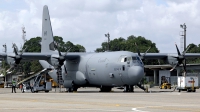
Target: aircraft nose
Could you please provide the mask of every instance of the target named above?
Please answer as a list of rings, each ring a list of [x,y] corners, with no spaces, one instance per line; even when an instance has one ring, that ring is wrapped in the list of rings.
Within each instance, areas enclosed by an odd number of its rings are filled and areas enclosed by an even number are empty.
[[[141,66],[133,66],[129,68],[128,72],[128,76],[130,80],[130,82],[134,85],[138,83],[144,76],[144,68]]]

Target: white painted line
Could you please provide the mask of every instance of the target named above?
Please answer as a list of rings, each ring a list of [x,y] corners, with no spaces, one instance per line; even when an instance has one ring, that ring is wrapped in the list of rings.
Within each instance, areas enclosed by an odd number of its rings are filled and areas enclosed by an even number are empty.
[[[132,108],[133,111],[142,112],[149,112],[147,111],[138,110],[137,108]]]

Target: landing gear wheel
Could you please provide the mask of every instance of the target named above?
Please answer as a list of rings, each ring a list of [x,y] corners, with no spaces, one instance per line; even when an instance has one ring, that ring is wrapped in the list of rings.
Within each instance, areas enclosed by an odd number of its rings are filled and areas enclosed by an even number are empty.
[[[73,92],[73,89],[72,88],[68,88],[68,92]]]
[[[125,86],[124,87],[124,91],[122,92],[128,92],[129,90],[129,86],[127,85]]]
[[[44,92],[46,93],[50,92],[48,91],[48,90]]]
[[[112,88],[110,87],[101,87],[100,90],[100,92],[110,92]]]
[[[78,87],[77,89],[77,87],[73,87],[73,92],[77,92]]]
[[[129,88],[129,92],[134,92],[134,87],[130,85]]]

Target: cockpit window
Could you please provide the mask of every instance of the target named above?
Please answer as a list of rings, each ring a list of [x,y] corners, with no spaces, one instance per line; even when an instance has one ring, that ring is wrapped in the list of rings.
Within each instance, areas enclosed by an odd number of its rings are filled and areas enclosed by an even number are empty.
[[[125,62],[129,61],[130,62],[131,61],[131,57],[123,57],[122,59],[121,57],[121,62]]]
[[[132,57],[133,63],[139,63],[143,65],[142,61],[141,60],[137,55],[136,57]]]
[[[127,61],[127,57],[125,57],[124,60],[125,63]]]
[[[137,56],[137,60],[143,65],[143,64],[142,60],[138,57]]]
[[[136,57],[132,57],[132,60],[137,60]]]

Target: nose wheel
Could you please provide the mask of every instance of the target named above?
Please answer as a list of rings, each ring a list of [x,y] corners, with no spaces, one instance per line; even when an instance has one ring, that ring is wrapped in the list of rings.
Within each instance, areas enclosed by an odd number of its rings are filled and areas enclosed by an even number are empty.
[[[134,88],[133,85],[127,85],[125,86],[124,87],[124,91],[122,92],[134,92]]]

